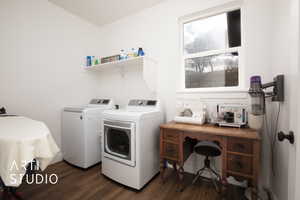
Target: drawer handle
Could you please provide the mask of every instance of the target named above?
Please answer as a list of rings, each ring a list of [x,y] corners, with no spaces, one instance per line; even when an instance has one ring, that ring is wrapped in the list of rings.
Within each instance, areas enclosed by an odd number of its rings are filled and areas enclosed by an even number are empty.
[[[172,134],[166,134],[166,137],[172,138],[176,138],[176,136]]]
[[[173,148],[167,148],[165,152],[165,156],[166,155],[173,157],[177,156],[177,151]]]
[[[165,149],[170,152],[174,152],[176,149],[172,147],[169,147]]]
[[[171,137],[174,138],[175,136],[171,134],[167,134],[167,137]]]
[[[240,143],[236,143],[236,147],[241,150],[244,150],[245,148],[245,146],[244,145]]]
[[[167,152],[169,154],[174,154],[176,152],[172,149],[168,149]]]

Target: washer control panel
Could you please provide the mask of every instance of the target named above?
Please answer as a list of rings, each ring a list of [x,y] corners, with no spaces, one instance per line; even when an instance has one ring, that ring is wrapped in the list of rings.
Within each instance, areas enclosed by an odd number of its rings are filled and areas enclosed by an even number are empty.
[[[90,102],[90,104],[99,104],[106,105],[110,103],[110,99],[92,99]]]

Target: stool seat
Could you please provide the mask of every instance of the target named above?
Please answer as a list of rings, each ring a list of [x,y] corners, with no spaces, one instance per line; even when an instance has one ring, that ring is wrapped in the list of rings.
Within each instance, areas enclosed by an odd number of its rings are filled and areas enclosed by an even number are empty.
[[[221,155],[221,148],[216,143],[209,141],[199,141],[195,147],[194,146],[194,151],[198,154],[210,157],[216,157]]]

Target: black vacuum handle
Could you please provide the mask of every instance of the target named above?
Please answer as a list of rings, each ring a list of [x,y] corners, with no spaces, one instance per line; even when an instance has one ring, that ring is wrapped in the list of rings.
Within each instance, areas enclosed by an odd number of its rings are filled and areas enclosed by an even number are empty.
[[[283,141],[285,139],[289,140],[290,144],[294,144],[294,135],[293,131],[289,131],[289,134],[284,134],[284,132],[280,131],[278,134],[278,139],[279,141]]]

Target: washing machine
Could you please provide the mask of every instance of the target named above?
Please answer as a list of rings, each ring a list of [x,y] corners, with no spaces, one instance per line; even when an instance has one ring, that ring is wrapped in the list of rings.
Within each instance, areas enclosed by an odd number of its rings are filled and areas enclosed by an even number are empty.
[[[101,161],[101,140],[102,134],[101,130],[102,116],[103,111],[113,109],[114,107],[114,103],[112,99],[92,99],[89,104],[85,105],[77,106],[69,106],[64,108],[62,115],[62,147],[63,159],[69,163],[78,167],[87,168],[93,166]]]
[[[162,113],[159,105],[159,101],[155,100],[130,100],[126,109],[114,110],[108,110],[103,112],[103,125],[102,150],[103,154],[102,161],[102,174],[103,174],[113,180],[129,187],[139,190],[156,175],[159,171],[159,127],[162,122],[163,124],[163,113]]]

